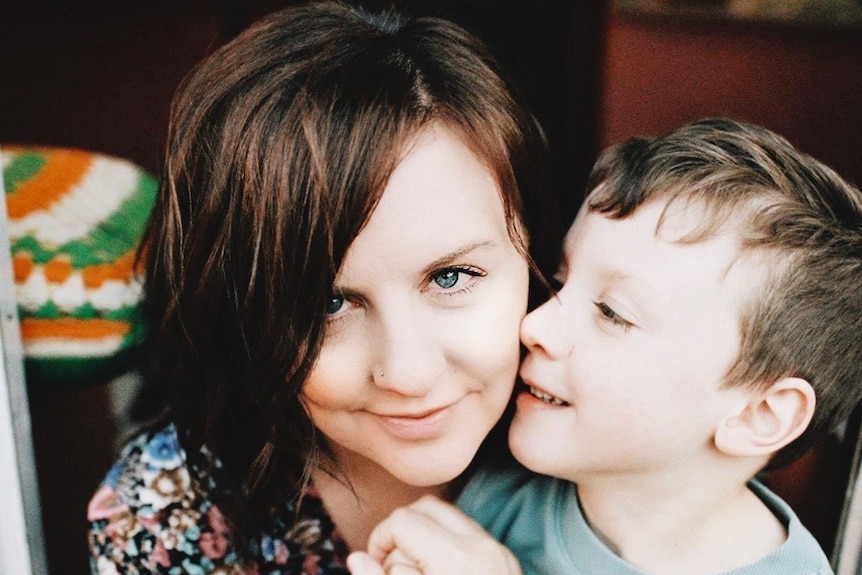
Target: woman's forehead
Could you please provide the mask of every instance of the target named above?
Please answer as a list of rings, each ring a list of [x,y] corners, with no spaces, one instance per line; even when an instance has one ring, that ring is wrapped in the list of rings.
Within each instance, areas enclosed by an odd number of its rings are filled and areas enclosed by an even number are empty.
[[[505,212],[496,180],[485,165],[465,145],[458,136],[445,129],[437,127],[421,133],[404,159],[392,173],[376,207],[348,251],[343,268],[354,268],[356,262],[377,259],[405,261],[412,257],[432,261],[443,254],[460,250],[465,246],[491,243],[504,245],[510,242]]]

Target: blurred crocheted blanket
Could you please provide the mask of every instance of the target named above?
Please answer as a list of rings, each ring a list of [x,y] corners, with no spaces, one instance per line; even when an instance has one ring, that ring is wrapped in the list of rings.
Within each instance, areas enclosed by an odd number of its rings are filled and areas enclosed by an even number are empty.
[[[67,383],[87,382],[119,369],[143,340],[146,330],[141,310],[142,280],[135,256],[158,188],[157,179],[129,161],[89,151],[75,149],[2,145],[0,149],[16,295],[28,380],[46,380]]]

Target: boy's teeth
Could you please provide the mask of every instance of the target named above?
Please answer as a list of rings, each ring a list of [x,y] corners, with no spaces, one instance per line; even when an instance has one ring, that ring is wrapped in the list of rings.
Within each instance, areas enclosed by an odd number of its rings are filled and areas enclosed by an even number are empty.
[[[553,405],[562,406],[568,405],[568,403],[552,395],[545,392],[534,387],[530,386],[529,389],[529,393],[535,397],[545,402]]]

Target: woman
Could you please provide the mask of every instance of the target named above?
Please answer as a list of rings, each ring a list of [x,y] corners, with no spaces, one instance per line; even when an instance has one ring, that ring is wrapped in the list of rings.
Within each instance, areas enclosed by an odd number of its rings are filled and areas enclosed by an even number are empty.
[[[348,551],[365,548],[370,530],[394,509],[429,493],[453,500],[471,475],[468,468],[508,404],[519,361],[518,325],[526,309],[532,250],[558,243],[539,234],[548,195],[543,186],[544,139],[481,42],[450,22],[427,18],[408,21],[390,13],[374,14],[329,2],[279,11],[259,21],[201,63],[185,80],[174,100],[163,184],[146,238],[146,286],[157,354],[157,373],[170,399],[169,422],[131,441],[93,499],[89,511],[93,570],[100,573],[197,572],[343,573]]]

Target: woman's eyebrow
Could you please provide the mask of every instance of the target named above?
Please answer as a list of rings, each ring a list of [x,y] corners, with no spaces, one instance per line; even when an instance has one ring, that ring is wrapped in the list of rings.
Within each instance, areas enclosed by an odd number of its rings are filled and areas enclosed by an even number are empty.
[[[452,264],[466,255],[476,250],[496,245],[496,241],[486,240],[470,243],[465,245],[434,260],[425,267],[425,272],[429,273]]]

